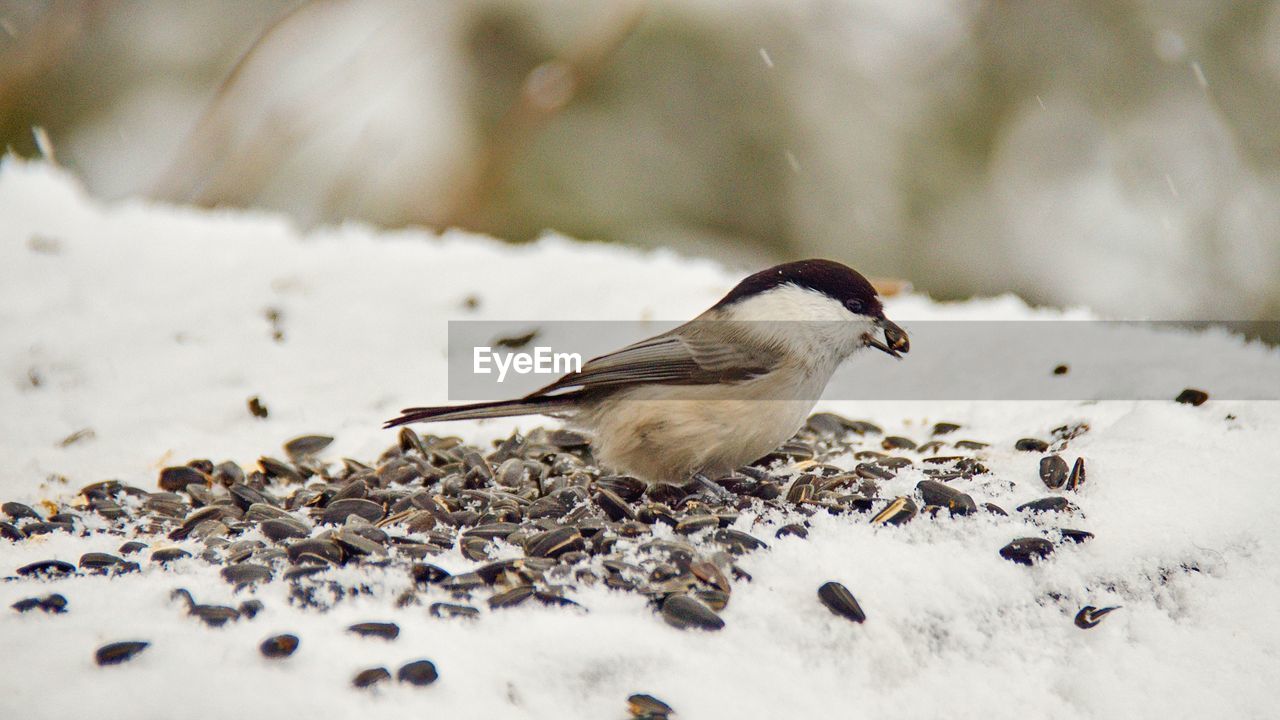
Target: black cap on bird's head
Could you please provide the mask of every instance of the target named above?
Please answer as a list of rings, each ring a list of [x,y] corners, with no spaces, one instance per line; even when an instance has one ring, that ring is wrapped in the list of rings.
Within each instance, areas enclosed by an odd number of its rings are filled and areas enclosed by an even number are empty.
[[[778,265],[756,273],[744,279],[713,307],[721,308],[785,285],[795,286],[823,294],[840,304],[851,313],[871,318],[884,332],[884,342],[868,335],[864,337],[867,344],[896,357],[910,350],[906,333],[885,317],[880,299],[874,287],[863,275],[841,263],[823,259],[809,259]]]

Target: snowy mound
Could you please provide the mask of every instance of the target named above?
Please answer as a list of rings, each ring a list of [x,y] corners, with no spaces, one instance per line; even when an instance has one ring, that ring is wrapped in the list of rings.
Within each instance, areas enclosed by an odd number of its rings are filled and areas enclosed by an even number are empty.
[[[1172,373],[1168,402],[831,402],[819,408],[875,423],[887,434],[926,442],[937,422],[957,423],[964,437],[990,444],[976,451],[987,471],[965,490],[1010,512],[924,515],[900,525],[869,523],[869,515],[816,513],[808,518],[808,538],[766,536],[769,547],[736,560],[753,579],[735,583],[720,632],[675,629],[663,623],[642,596],[594,585],[575,592],[586,613],[526,603],[467,622],[432,617],[422,605],[401,606],[380,574],[351,565],[333,571],[343,582],[371,584],[373,591],[319,612],[293,602],[280,582],[240,591],[195,558],[166,568],[141,559],[138,573],[0,582],[0,643],[11,650],[0,681],[0,717],[198,717],[625,717],[627,695],[650,692],[687,718],[813,717],[831,714],[916,717],[1261,717],[1273,711],[1264,678],[1280,675],[1280,627],[1274,605],[1280,586],[1280,532],[1265,501],[1280,468],[1280,403],[1214,400],[1214,390],[1280,379],[1280,355],[1219,333],[1146,337],[1222,358],[1194,379]],[[276,216],[198,211],[145,204],[101,206],[48,166],[4,163],[0,180],[0,501],[72,503],[80,487],[107,479],[154,491],[159,469],[204,457],[250,467],[294,436],[320,432],[337,438],[324,457],[373,459],[397,438],[379,425],[405,405],[444,402],[448,319],[683,319],[713,303],[738,278],[711,263],[552,238],[517,248],[463,233],[379,232],[356,226],[301,234]],[[1054,428],[1084,426],[1062,455],[1087,461],[1088,481],[1072,494],[1069,520],[1013,510],[1054,493],[1039,478],[1040,453],[1014,449],[1020,437],[1054,438]],[[76,562],[87,552],[116,553],[125,538],[77,529],[0,542],[0,577],[37,560]],[[1053,318],[1009,298],[942,306],[915,295],[888,301],[894,320]],[[1027,567],[998,553],[1013,538],[1045,536],[1050,526],[1084,529],[1095,536]],[[356,671],[430,657],[441,678],[427,689],[394,682],[363,690],[351,686]],[[182,612],[169,595],[180,586],[210,605],[264,604],[254,618],[211,628]],[[833,579],[849,587],[868,618],[860,625],[834,615],[819,603],[816,589]],[[525,418],[447,426],[477,447],[541,423]],[[151,646],[124,664],[99,668],[93,652],[108,642],[147,639]],[[928,467],[917,454],[916,465],[881,483],[886,498],[911,494]],[[288,660],[268,660],[257,649],[267,636],[289,632],[302,640]],[[943,367],[915,349],[901,367],[929,383],[947,383]],[[1127,368],[1123,352],[1113,366],[1071,371],[1072,382],[1101,387]],[[69,601],[65,613],[8,610],[17,601],[55,593]],[[343,631],[354,622],[397,622],[400,636],[389,642]],[[1085,605],[1123,606],[1090,630],[1072,622]],[[455,574],[478,566],[455,548],[431,560]],[[1171,401],[1192,382],[1212,396],[1200,407]],[[827,461],[850,470],[860,461],[848,453]],[[258,418],[245,405],[253,396],[269,411]]]

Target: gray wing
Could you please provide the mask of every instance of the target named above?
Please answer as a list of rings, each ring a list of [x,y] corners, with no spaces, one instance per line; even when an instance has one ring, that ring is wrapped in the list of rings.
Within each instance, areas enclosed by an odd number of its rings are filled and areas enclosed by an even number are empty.
[[[778,364],[781,354],[779,350],[743,342],[729,323],[713,321],[695,321],[668,332],[626,347],[618,351],[589,360],[579,372],[571,373],[526,397],[547,397],[569,392],[586,391],[640,384],[704,384],[741,382],[768,372]]]

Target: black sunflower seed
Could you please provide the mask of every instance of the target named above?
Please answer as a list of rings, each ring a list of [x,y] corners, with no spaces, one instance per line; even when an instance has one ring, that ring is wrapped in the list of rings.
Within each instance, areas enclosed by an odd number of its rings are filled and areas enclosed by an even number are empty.
[[[788,536],[793,536],[801,538],[807,538],[808,534],[808,530],[800,524],[792,523],[780,527],[775,533],[775,538],[782,538]]]
[[[211,484],[211,478],[198,470],[188,466],[175,466],[162,469],[159,477],[158,484],[161,489],[168,492],[176,492],[184,490],[187,486],[195,484],[206,485]]]
[[[269,495],[264,491],[257,490],[243,483],[235,483],[227,489],[233,501],[242,511],[246,511],[255,505],[274,507],[280,505],[279,501]],[[254,513],[256,517],[263,512],[270,512],[260,509]]]
[[[308,538],[289,544],[286,550],[290,561],[294,563],[301,563],[303,556],[309,555],[320,559],[324,562],[335,564],[342,564],[344,557],[343,551],[338,544],[330,540],[315,538]]]
[[[892,501],[879,513],[872,518],[871,523],[878,525],[900,525],[912,519],[918,513],[918,508],[915,502],[906,496],[900,496]]]
[[[166,563],[191,557],[191,553],[176,547],[155,549],[150,556],[151,562]]]
[[[1105,616],[1121,607],[1117,606],[1099,608],[1089,605],[1083,607],[1076,615],[1074,619],[1074,623],[1078,628],[1085,629],[1090,629],[1098,625]]]
[[[43,522],[44,518],[31,507],[22,503],[16,502],[5,502],[0,507],[0,511],[2,511],[13,520],[30,519]]]
[[[307,538],[310,533],[309,528],[298,520],[291,518],[275,518],[262,521],[258,529],[270,540],[277,543],[287,539],[296,539]]]
[[[1175,399],[1176,403],[1189,404],[1193,406],[1200,406],[1209,399],[1209,394],[1199,389],[1186,388]]]
[[[689,564],[689,571],[699,580],[715,589],[729,594],[731,588],[729,582],[722,572],[714,563],[706,561],[696,561]]]
[[[745,532],[730,528],[715,530],[711,537],[713,541],[727,546],[730,551],[736,554],[743,554],[760,549],[768,549],[768,544]]]
[[[269,658],[281,658],[288,657],[294,653],[300,644],[300,640],[296,635],[288,634],[281,634],[266,639],[260,646],[260,650],[263,655]]]
[[[1029,537],[1016,539],[1000,549],[999,554],[1004,558],[1013,562],[1026,565],[1031,565],[1037,560],[1047,558],[1055,549],[1051,542],[1042,538]]]
[[[977,507],[972,497],[945,484],[934,480],[922,480],[916,486],[926,505],[937,505],[948,509],[954,515],[966,515],[976,512]]]
[[[189,614],[199,619],[211,627],[220,627],[230,621],[239,619],[240,615],[237,609],[225,606],[196,604],[189,607]]]
[[[822,585],[817,592],[820,602],[835,614],[857,623],[863,623],[866,619],[866,615],[854,597],[844,585],[834,581],[830,581]]]
[[[843,418],[833,414],[824,412],[811,415],[806,421],[806,428],[820,435],[825,435],[838,437],[848,431],[848,429]]]
[[[345,498],[333,502],[326,506],[322,516],[322,522],[329,524],[342,524],[349,516],[354,515],[361,517],[370,522],[376,522],[382,519],[385,513],[382,505],[367,499],[359,498]]]
[[[675,712],[671,706],[663,701],[649,694],[632,694],[627,698],[628,710],[633,717],[639,720],[664,720]]]
[[[393,640],[398,637],[400,630],[398,624],[387,622],[363,622],[349,626],[348,631],[364,637],[378,637],[387,640]]]
[[[358,688],[366,688],[391,679],[391,675],[387,669],[383,667],[376,667],[360,671],[353,679],[352,684]]]
[[[714,515],[704,514],[702,515],[692,515],[678,521],[675,527],[676,532],[683,535],[690,535],[706,529],[719,527],[719,519]]]
[[[1058,530],[1061,536],[1063,541],[1068,541],[1079,544],[1088,541],[1094,537],[1093,533],[1081,530],[1069,529],[1063,528]]]
[[[123,565],[125,561],[121,558],[107,553],[95,552],[90,552],[82,555],[79,560],[79,565],[82,570],[98,572],[103,572],[111,569],[115,566]]]
[[[1076,491],[1083,485],[1086,479],[1086,473],[1084,460],[1082,457],[1078,457],[1072,467],[1070,475],[1065,484],[1065,489],[1069,491]]]
[[[544,557],[553,558],[568,552],[585,549],[585,542],[579,531],[575,527],[566,526],[532,536],[525,546],[527,555],[534,557]]]
[[[724,628],[724,621],[705,605],[687,595],[675,594],[667,597],[663,602],[661,608],[662,617],[668,624],[681,630],[694,629],[713,631]]]
[[[597,504],[612,521],[619,522],[635,518],[635,510],[626,500],[608,488],[597,486],[595,500]]]
[[[1048,442],[1034,438],[1022,438],[1015,442],[1015,449],[1020,451],[1035,452],[1045,452],[1048,448]]]
[[[1015,509],[1019,512],[1029,512],[1033,513],[1050,512],[1070,512],[1075,510],[1075,506],[1063,496],[1050,496],[1033,501],[1020,505]]]
[[[287,483],[302,483],[305,479],[302,474],[294,467],[276,458],[268,456],[263,456],[257,461],[262,473],[268,478],[275,478]]]
[[[519,605],[527,600],[534,595],[534,588],[529,585],[519,585],[510,589],[492,596],[488,599],[488,603],[491,609],[497,609],[514,607]]]
[[[415,583],[419,585],[428,585],[437,583],[450,577],[451,573],[435,565],[427,563],[419,563],[413,565],[410,571]]]
[[[417,686],[428,686],[435,682],[439,677],[436,666],[430,660],[418,660],[403,665],[397,672],[396,678],[400,682],[405,682]]]
[[[285,443],[283,448],[288,456],[295,459],[316,455],[322,451],[333,442],[334,437],[323,435],[304,435],[292,439]]]
[[[76,573],[76,566],[64,561],[54,560],[46,560],[32,563],[18,568],[17,572],[19,576],[41,577],[56,577]]]
[[[872,463],[861,463],[854,467],[854,473],[860,477],[871,480],[891,480],[895,477],[895,473],[891,470]]]
[[[480,612],[477,608],[471,606],[458,604],[440,602],[436,602],[431,605],[428,612],[434,617],[443,618],[474,618],[479,616]]]
[[[1039,470],[1040,477],[1048,489],[1056,490],[1062,488],[1067,481],[1068,475],[1068,467],[1065,460],[1058,455],[1054,454],[1043,457],[1040,461]]]
[[[272,579],[272,572],[269,567],[251,563],[243,562],[225,567],[221,572],[222,577],[229,583],[239,586],[244,586],[259,582],[266,582]]]
[[[148,647],[150,643],[145,641],[124,641],[107,644],[97,649],[95,653],[95,661],[100,666],[114,665],[128,661]]]

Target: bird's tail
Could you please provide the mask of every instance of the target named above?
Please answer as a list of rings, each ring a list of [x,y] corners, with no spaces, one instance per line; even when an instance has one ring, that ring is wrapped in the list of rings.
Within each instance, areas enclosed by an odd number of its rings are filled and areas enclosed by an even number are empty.
[[[574,398],[563,396],[559,397],[539,397],[478,403],[465,405],[405,408],[401,415],[384,423],[384,429],[416,422],[429,421],[464,420],[553,413],[567,409],[573,404]]]

